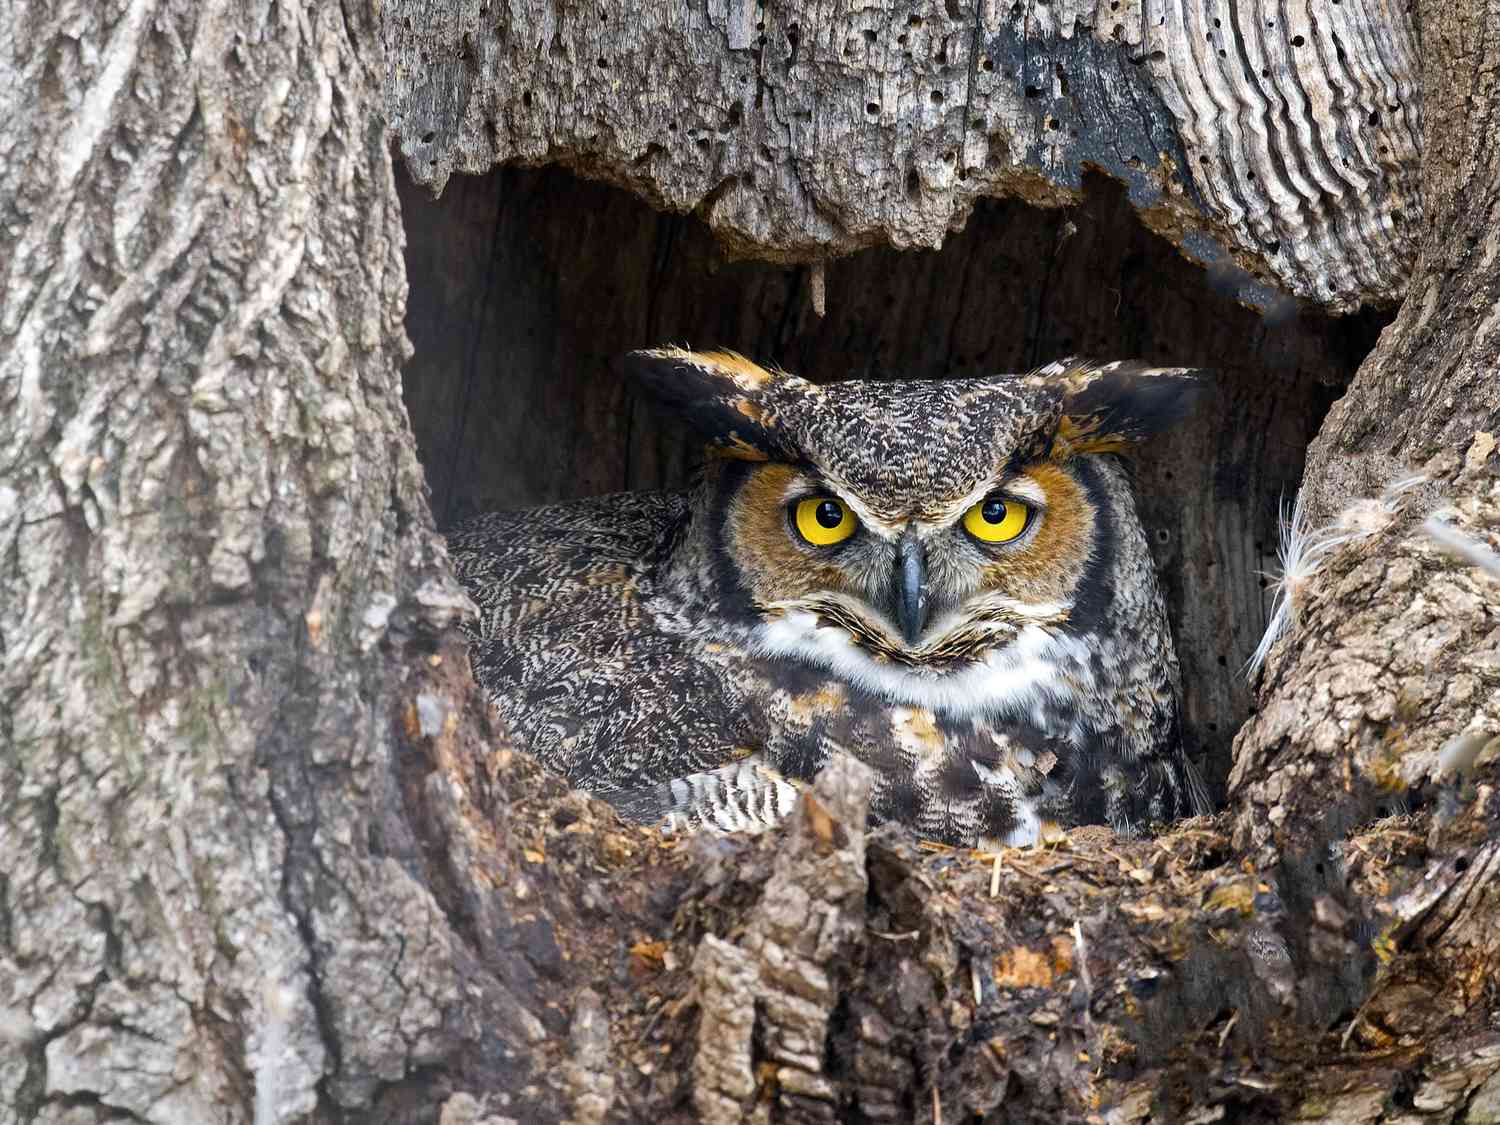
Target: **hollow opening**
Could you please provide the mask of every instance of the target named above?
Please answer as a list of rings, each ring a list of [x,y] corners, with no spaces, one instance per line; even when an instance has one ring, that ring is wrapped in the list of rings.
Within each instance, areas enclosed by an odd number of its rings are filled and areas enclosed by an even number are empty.
[[[684,431],[627,395],[619,373],[625,351],[670,343],[731,348],[820,382],[840,378],[923,378],[1019,371],[1071,353],[1212,368],[1218,388],[1191,423],[1147,446],[1136,460],[1137,501],[1165,590],[1184,679],[1184,738],[1219,797],[1234,734],[1251,711],[1251,692],[1240,671],[1264,628],[1268,596],[1262,572],[1274,572],[1278,508],[1299,486],[1307,445],[1389,317],[1263,316],[1235,302],[1232,277],[1196,267],[1140,224],[1121,187],[1102,177],[1090,178],[1080,205],[1050,212],[1012,201],[985,201],[939,251],[869,250],[826,264],[826,316],[814,312],[810,269],[727,260],[699,218],[657,212],[626,192],[551,167],[454,178],[438,202],[400,177],[410,288],[407,325],[416,352],[403,373],[406,399],[440,529],[480,512],[624,490],[680,487],[697,452]]]

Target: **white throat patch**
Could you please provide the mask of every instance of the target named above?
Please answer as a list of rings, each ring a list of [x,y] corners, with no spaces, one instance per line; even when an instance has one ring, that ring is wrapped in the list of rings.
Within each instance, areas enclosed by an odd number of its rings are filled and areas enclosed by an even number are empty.
[[[950,717],[991,716],[1034,719],[1040,727],[1042,717],[1033,711],[1044,698],[1064,699],[1077,696],[1081,679],[1086,690],[1091,680],[1088,645],[1035,624],[1022,626],[1013,640],[989,653],[984,660],[945,674],[923,673],[899,664],[877,661],[853,642],[847,629],[821,623],[812,612],[794,611],[754,628],[751,645],[760,655],[792,657],[824,669],[850,684],[894,703],[922,706]],[[1073,682],[1063,680],[1063,665]]]

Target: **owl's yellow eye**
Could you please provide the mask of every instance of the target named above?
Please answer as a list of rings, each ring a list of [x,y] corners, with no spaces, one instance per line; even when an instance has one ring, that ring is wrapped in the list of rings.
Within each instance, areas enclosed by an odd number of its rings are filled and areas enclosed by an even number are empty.
[[[842,501],[831,497],[815,497],[799,501],[795,507],[794,519],[798,533],[809,543],[816,546],[831,546],[847,540],[855,531],[857,525],[854,515]]]
[[[1024,532],[1030,520],[1031,510],[1024,502],[1000,497],[990,497],[971,507],[963,516],[963,525],[970,534],[981,541],[993,543],[1004,543],[1015,539]]]

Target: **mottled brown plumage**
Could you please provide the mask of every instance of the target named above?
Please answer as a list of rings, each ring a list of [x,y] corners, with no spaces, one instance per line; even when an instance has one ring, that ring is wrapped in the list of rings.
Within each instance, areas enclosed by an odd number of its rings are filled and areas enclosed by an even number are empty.
[[[714,454],[691,492],[626,494],[474,519],[448,536],[457,571],[482,610],[472,649],[476,674],[505,721],[545,763],[639,819],[732,829],[772,824],[832,754],[847,750],[877,769],[873,812],[950,843],[1030,843],[1051,823],[1105,822],[1124,832],[1207,808],[1178,743],[1176,658],[1121,453],[1181,416],[1198,383],[1185,371],[1064,361],[1025,375],[969,380],[813,384],[728,353],[635,352],[628,365],[639,387],[698,427]]]

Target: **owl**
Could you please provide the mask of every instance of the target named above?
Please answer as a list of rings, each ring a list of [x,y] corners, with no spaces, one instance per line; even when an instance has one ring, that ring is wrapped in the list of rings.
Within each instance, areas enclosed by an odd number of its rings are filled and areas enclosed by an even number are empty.
[[[624,365],[636,388],[698,431],[708,450],[695,486],[684,492],[635,492],[479,517],[449,532],[455,571],[481,611],[469,637],[475,675],[504,723],[543,763],[632,818],[672,829],[747,830],[774,824],[833,754],[850,753],[874,769],[872,819],[900,821],[931,841],[984,847],[1031,844],[1056,827],[1102,822],[1125,834],[1209,809],[1179,738],[1179,668],[1124,454],[1185,415],[1202,384],[1193,371],[1065,359],[1025,374],[976,379],[814,383],[729,353],[664,349],[631,353]]]

